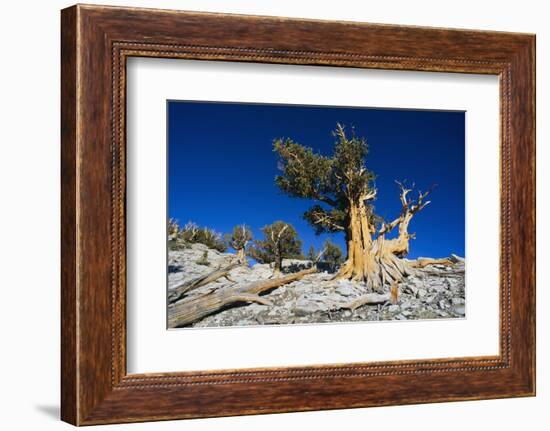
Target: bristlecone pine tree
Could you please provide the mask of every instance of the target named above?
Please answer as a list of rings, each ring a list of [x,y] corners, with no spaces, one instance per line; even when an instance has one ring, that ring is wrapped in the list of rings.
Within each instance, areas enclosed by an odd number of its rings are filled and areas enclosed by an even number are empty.
[[[265,226],[261,229],[264,236],[264,240],[254,240],[253,245],[248,251],[249,256],[261,263],[274,263],[274,275],[280,275],[283,258],[293,258],[301,256],[302,243],[299,239],[296,231],[293,226],[282,221],[277,221],[272,224]]]
[[[409,224],[413,216],[431,203],[425,199],[430,191],[418,193],[417,199],[410,199],[409,194],[413,191],[403,183],[399,183],[402,208],[400,215],[388,224],[374,214],[373,202],[377,194],[374,184],[374,174],[365,167],[365,159],[368,153],[368,147],[365,139],[352,133],[347,135],[342,125],[338,124],[333,134],[336,140],[332,157],[327,157],[316,153],[310,148],[298,144],[287,138],[274,140],[274,150],[279,156],[279,167],[283,173],[276,177],[276,182],[282,191],[294,197],[311,199],[318,202],[304,214],[304,218],[314,227],[317,233],[330,232],[344,232],[347,246],[347,258],[340,268],[335,278],[342,278],[365,282],[368,289],[378,290],[387,285],[402,281],[404,277],[414,273],[414,263],[401,259],[409,253],[409,240],[415,236],[408,233]],[[397,226],[399,235],[391,239],[385,237]]]
[[[245,263],[246,261],[245,251],[248,244],[252,239],[253,236],[250,227],[244,224],[242,225],[234,226],[232,233],[227,236],[227,241],[228,245],[236,251],[237,259],[240,263]]]

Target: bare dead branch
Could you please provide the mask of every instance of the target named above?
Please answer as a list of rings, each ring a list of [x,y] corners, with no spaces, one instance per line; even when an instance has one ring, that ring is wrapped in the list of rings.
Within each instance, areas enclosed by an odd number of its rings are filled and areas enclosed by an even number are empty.
[[[241,262],[232,262],[232,263],[224,267],[215,270],[189,281],[183,283],[170,290],[168,297],[168,302],[173,303],[179,300],[186,294],[193,290],[210,283],[220,278],[225,277],[229,279],[228,275],[231,270],[241,265]]]
[[[316,265],[305,270],[279,278],[259,281],[248,284],[238,287],[233,287],[212,292],[193,298],[186,299],[176,304],[170,304],[168,308],[169,320],[169,327],[179,327],[188,325],[225,308],[236,304],[240,302],[258,302],[268,305],[268,300],[259,296],[263,293],[270,291],[276,288],[300,279],[307,275],[317,271]]]
[[[334,222],[333,218],[326,212],[325,212],[316,211],[312,213],[312,215],[316,219],[312,221],[316,224],[325,224],[337,230],[344,230],[346,229],[342,226]]]
[[[432,258],[419,258],[417,259],[409,262],[409,265],[414,268],[423,268],[429,265],[443,265],[450,266],[454,265],[452,261],[447,258],[436,259]]]
[[[326,246],[323,250],[318,253],[313,263],[316,264],[320,261],[321,257],[323,256],[327,249]]]

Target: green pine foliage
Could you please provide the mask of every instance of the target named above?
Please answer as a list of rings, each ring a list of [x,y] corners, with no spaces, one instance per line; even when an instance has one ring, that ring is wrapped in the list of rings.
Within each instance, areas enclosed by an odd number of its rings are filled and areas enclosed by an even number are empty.
[[[280,270],[282,265],[282,258],[300,258],[302,255],[302,244],[294,227],[286,222],[281,221],[277,221],[272,224],[263,227],[262,232],[265,238],[254,240],[253,244],[248,250],[248,255],[254,259],[261,263],[275,263],[275,268]]]
[[[168,229],[169,247],[172,249],[177,249],[188,248],[190,244],[198,243],[203,244],[212,249],[214,249],[220,252],[225,252],[227,249],[227,244],[222,235],[214,230],[206,227],[200,227],[195,223],[189,222],[180,228],[175,221],[169,219]]]
[[[232,233],[225,235],[225,241],[227,245],[235,250],[239,250],[244,249],[253,238],[252,230],[247,224],[243,224],[234,227]]]
[[[360,201],[365,193],[374,188],[375,175],[365,167],[365,159],[368,153],[368,146],[365,139],[356,136],[353,130],[347,136],[342,125],[338,124],[333,134],[335,138],[334,150],[331,156],[325,156],[314,152],[312,148],[299,144],[288,138],[278,139],[274,141],[273,147],[279,158],[278,164],[281,174],[275,178],[276,183],[282,191],[293,197],[312,199],[317,202],[304,214],[304,218],[313,226],[317,234],[326,233],[344,232],[349,224],[349,208],[351,203]],[[369,206],[373,222],[378,219],[374,216],[373,206]]]
[[[329,264],[333,269],[340,265],[343,261],[343,254],[341,249],[338,245],[334,243],[329,239],[327,239],[324,244],[323,250],[324,250],[321,260]]]

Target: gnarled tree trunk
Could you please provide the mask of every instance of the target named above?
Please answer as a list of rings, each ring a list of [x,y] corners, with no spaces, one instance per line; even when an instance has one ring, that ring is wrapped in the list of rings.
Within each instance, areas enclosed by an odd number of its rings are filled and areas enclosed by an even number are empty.
[[[415,273],[415,268],[420,268],[432,263],[449,264],[452,263],[446,259],[420,260],[413,262],[402,259],[409,253],[409,240],[415,236],[408,233],[409,224],[413,216],[431,202],[429,201],[423,202],[429,192],[420,193],[416,201],[408,200],[407,195],[411,190],[399,183],[401,190],[402,211],[399,217],[390,223],[383,223],[376,237],[373,239],[376,230],[369,217],[369,211],[366,202],[375,197],[375,192],[366,193],[360,196],[358,200],[350,202],[349,213],[349,226],[346,232],[347,246],[347,259],[336,276],[337,279],[350,279],[354,281],[364,281],[368,289],[381,290],[385,285],[389,286],[401,282],[406,277]],[[398,237],[390,239],[386,239],[385,235],[396,227],[398,227]]]
[[[368,281],[374,273],[375,267],[372,236],[365,203],[361,202],[351,204],[349,212],[349,226],[346,232],[347,254],[347,259],[340,269],[337,278],[348,278],[357,281]]]

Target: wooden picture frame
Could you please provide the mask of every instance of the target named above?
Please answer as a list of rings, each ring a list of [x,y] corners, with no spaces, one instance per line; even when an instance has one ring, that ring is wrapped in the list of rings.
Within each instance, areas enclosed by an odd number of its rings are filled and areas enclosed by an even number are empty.
[[[401,26],[110,7],[77,5],[62,11],[61,43],[62,55],[62,151],[62,236],[61,417],[66,422],[81,425],[360,407],[526,396],[535,395],[535,35]],[[128,375],[126,371],[125,274],[125,64],[130,56],[249,62],[339,66],[343,67],[492,74],[500,77],[501,196],[500,245],[500,355],[494,356],[256,369]]]

